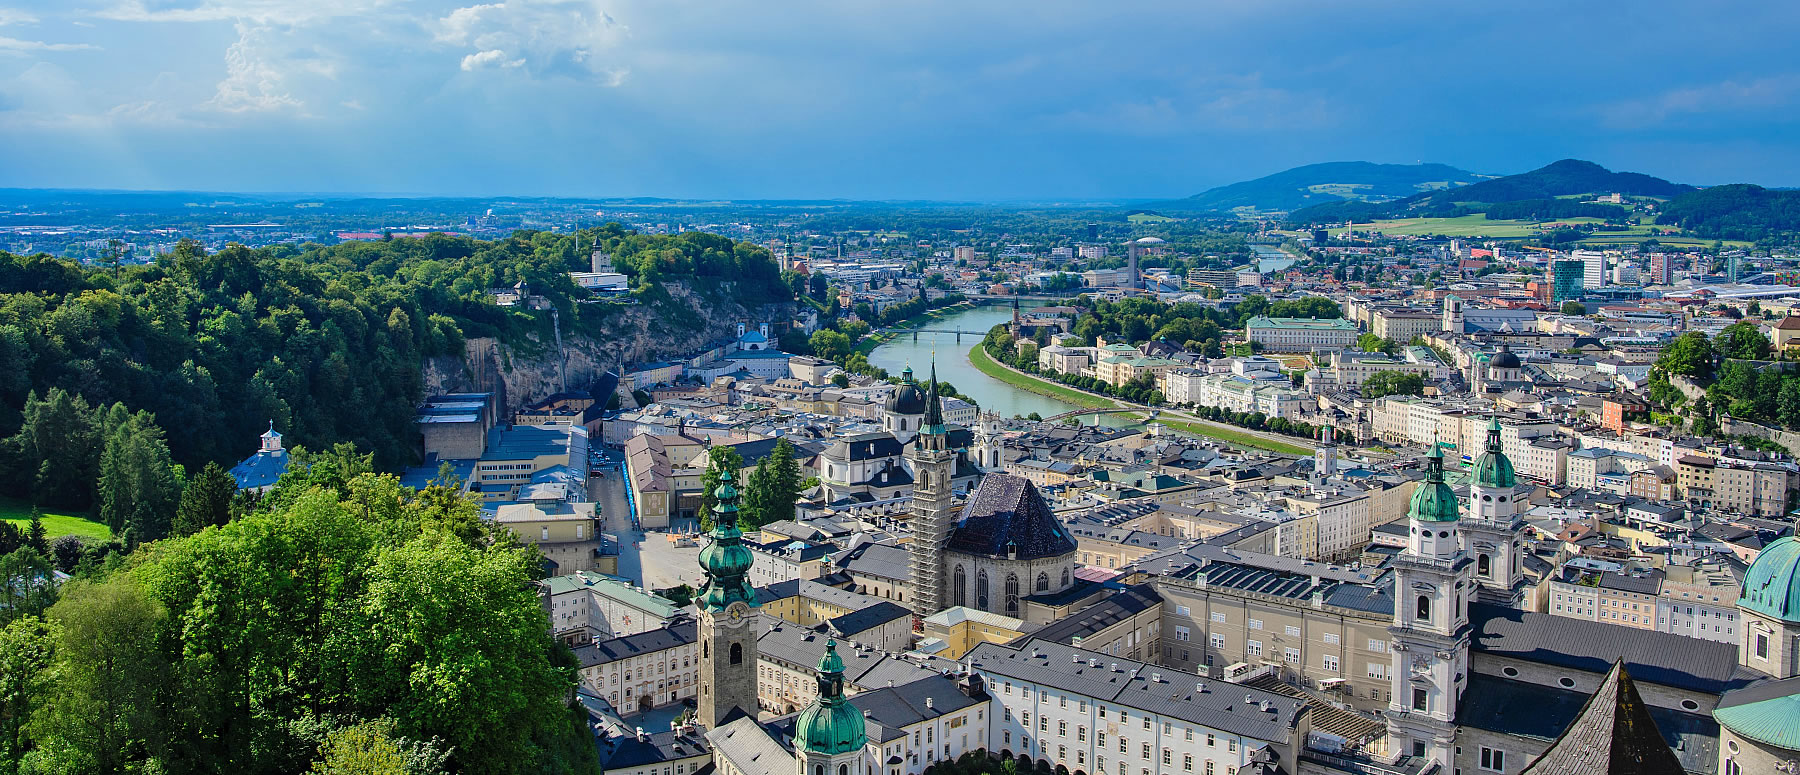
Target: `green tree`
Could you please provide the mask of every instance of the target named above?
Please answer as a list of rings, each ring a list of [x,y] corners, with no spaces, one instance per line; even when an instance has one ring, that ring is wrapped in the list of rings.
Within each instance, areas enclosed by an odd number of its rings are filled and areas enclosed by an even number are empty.
[[[443,767],[450,754],[437,748],[435,741],[423,743],[399,736],[391,719],[360,723],[331,732],[320,749],[320,756],[311,769],[312,775],[436,775],[445,771]]]
[[[184,536],[199,532],[207,527],[226,524],[230,520],[232,503],[237,491],[235,480],[216,462],[208,462],[183,490],[172,527],[172,535]]]
[[[58,589],[54,574],[55,568],[50,559],[33,547],[24,546],[0,558],[0,623],[6,623],[22,617],[40,616],[55,603]]]
[[[759,515],[762,524],[777,521],[794,519],[795,505],[802,488],[802,478],[796,449],[792,443],[785,438],[780,438],[771,453],[764,461],[770,470],[765,484],[766,490]]]
[[[7,460],[25,486],[21,492],[36,503],[80,509],[88,508],[94,499],[94,486],[102,441],[97,427],[95,413],[84,398],[59,388],[52,388],[41,398],[34,392],[26,400],[22,413],[22,424],[17,434],[8,439],[4,446]]]
[[[852,347],[851,340],[844,334],[834,330],[826,329],[821,329],[811,336],[809,343],[814,354],[819,357],[835,361],[839,361],[850,353]]]
[[[127,764],[148,758],[147,746],[166,742],[160,729],[158,695],[170,687],[169,664],[156,641],[167,614],[134,580],[121,573],[99,582],[69,582],[61,599],[46,615],[55,628],[54,684],[30,731],[59,771],[111,773],[128,771]]]
[[[1714,372],[1714,353],[1712,345],[1703,333],[1691,331],[1682,334],[1666,345],[1654,365],[1667,373],[1690,378],[1703,385],[1711,383]]]
[[[832,374],[830,382],[835,386],[841,388],[847,388],[850,384],[848,374],[844,372],[840,371]]]
[[[131,413],[121,404],[114,404],[106,413],[105,428],[106,440],[99,462],[98,494],[100,519],[116,533],[124,533],[129,527],[138,540],[156,540],[167,535],[180,494],[180,482],[162,432],[148,412]]]
[[[1402,371],[1380,371],[1365,379],[1362,386],[1362,395],[1366,398],[1374,398],[1392,395],[1410,395],[1415,396],[1423,394],[1424,380],[1421,374]]]
[[[1587,314],[1585,305],[1578,301],[1569,300],[1562,303],[1560,311],[1563,315],[1580,316]]]
[[[707,467],[703,473],[702,485],[703,489],[703,504],[699,517],[701,530],[709,530],[713,528],[712,516],[713,508],[718,503],[715,493],[720,484],[720,472],[730,470],[735,478],[744,466],[741,454],[733,447],[720,445],[708,449]]]
[[[57,637],[52,625],[37,617],[20,617],[0,629],[0,770],[16,773],[19,759],[33,745],[33,736],[28,733],[28,725],[45,704],[52,688],[54,647]]]
[[[1750,360],[1767,360],[1771,352],[1771,344],[1754,323],[1744,321],[1727,327],[1721,331],[1715,344],[1719,354],[1726,358]]]

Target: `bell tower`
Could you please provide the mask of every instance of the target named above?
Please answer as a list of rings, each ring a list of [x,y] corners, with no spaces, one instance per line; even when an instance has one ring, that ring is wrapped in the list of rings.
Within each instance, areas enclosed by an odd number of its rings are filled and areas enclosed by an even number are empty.
[[[1486,450],[1475,461],[1470,487],[1469,518],[1463,522],[1467,550],[1474,561],[1473,578],[1478,587],[1477,597],[1480,601],[1515,608],[1522,607],[1525,583],[1522,568],[1522,523],[1517,500],[1520,490],[1513,465],[1503,452],[1502,428],[1497,417],[1488,424]]]
[[[1461,546],[1460,506],[1453,490],[1445,483],[1442,451],[1435,442],[1426,457],[1426,479],[1413,490],[1408,512],[1409,547],[1393,559],[1394,616],[1389,630],[1392,657],[1390,706],[1386,715],[1391,753],[1431,758],[1447,769],[1454,765],[1455,710],[1467,680],[1470,631],[1468,616],[1468,602],[1474,591],[1470,575],[1473,562]]]
[[[742,543],[743,534],[739,526],[738,493],[733,480],[734,473],[728,469],[721,472],[709,545],[700,552],[699,560],[706,579],[695,597],[699,608],[698,639],[702,648],[697,720],[709,729],[717,728],[735,708],[754,717],[758,709],[757,692],[759,609],[756,594],[746,578],[754,557]]]
[[[921,431],[906,452],[915,476],[912,510],[911,575],[914,614],[926,617],[944,609],[944,549],[948,541],[951,522],[951,480],[954,475],[956,454],[948,448],[947,428],[943,418],[933,364]]]
[[[1002,470],[1004,442],[1002,438],[998,414],[991,412],[983,412],[980,417],[975,437],[974,449],[977,466],[985,472],[995,472]]]

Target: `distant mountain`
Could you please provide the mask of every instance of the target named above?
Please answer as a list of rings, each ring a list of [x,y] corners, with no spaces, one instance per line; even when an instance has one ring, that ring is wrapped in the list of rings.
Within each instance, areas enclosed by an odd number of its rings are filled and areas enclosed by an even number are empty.
[[[1306,165],[1263,177],[1211,189],[1201,194],[1169,204],[1185,209],[1225,211],[1241,207],[1274,211],[1289,211],[1326,202],[1346,201],[1386,201],[1404,198],[1435,190],[1464,186],[1482,180],[1482,176],[1442,164],[1382,164],[1354,161]]]
[[[1454,216],[1486,211],[1491,219],[1546,219],[1576,217],[1616,218],[1625,216],[1628,209],[1615,205],[1591,204],[1578,199],[1585,195],[1621,194],[1626,196],[1672,198],[1692,192],[1697,188],[1639,173],[1613,172],[1593,162],[1565,159],[1532,171],[1486,180],[1453,189],[1427,192],[1384,203],[1328,202],[1296,210],[1289,214],[1290,222],[1303,225],[1351,220],[1364,221],[1397,217]]]
[[[1431,203],[1468,202],[1494,203],[1556,198],[1571,195],[1620,193],[1628,196],[1673,197],[1696,189],[1692,186],[1679,184],[1641,173],[1613,172],[1593,162],[1570,159],[1564,159],[1532,171],[1483,181],[1454,191],[1436,192],[1423,198]]]

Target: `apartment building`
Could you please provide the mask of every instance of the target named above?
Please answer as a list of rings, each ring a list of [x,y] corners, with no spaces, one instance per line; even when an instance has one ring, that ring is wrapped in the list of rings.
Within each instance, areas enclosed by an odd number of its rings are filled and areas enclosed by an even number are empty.
[[[1741,576],[1722,561],[1711,561],[1703,564],[1667,567],[1657,599],[1657,630],[1717,642],[1736,644],[1741,640],[1736,602],[1741,593]]]

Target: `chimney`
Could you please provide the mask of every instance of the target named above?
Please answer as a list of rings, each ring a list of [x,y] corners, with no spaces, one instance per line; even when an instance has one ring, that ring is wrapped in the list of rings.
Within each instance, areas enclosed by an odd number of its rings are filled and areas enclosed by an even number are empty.
[[[934,698],[928,696],[925,699],[925,704],[927,709],[934,709]]]
[[[637,726],[635,729],[635,737],[640,742],[644,742],[647,740],[647,736],[642,726]]]

